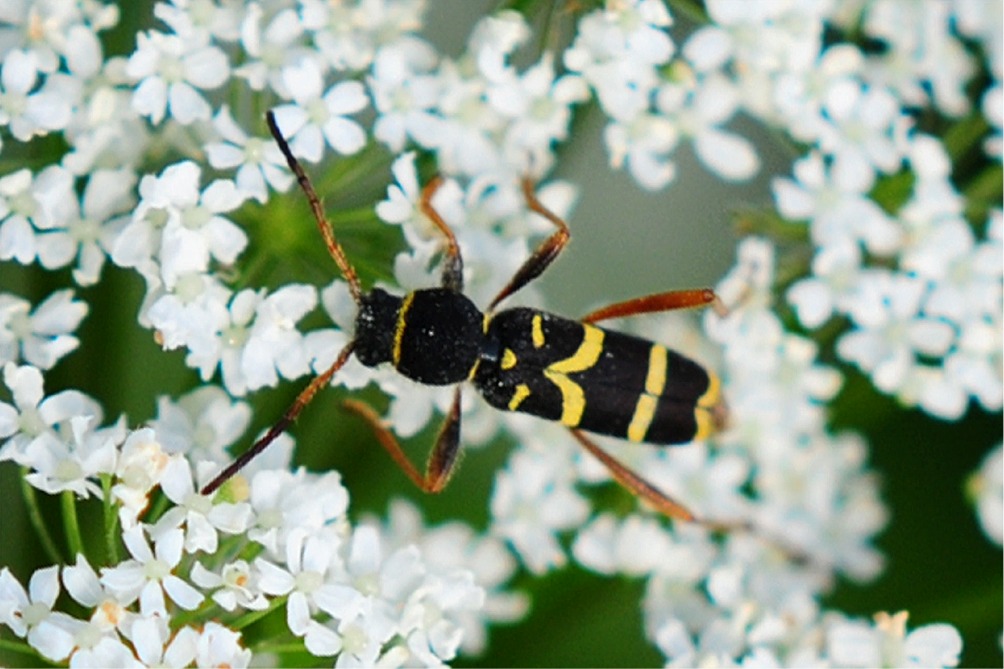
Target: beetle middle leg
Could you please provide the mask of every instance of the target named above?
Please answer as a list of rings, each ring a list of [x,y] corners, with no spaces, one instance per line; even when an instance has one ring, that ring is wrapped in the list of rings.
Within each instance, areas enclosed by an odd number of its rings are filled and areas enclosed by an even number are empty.
[[[363,419],[371,429],[379,442],[389,454],[394,461],[418,488],[427,493],[438,493],[445,488],[459,460],[460,448],[460,413],[461,387],[457,386],[449,412],[444,420],[434,446],[430,453],[424,475],[420,473],[405,453],[396,437],[384,423],[382,419],[371,406],[358,400],[348,399],[343,402],[343,407]]]

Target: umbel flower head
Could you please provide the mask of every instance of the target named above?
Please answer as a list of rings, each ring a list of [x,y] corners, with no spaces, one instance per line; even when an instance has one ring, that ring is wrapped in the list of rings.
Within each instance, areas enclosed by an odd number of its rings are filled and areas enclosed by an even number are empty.
[[[5,506],[0,555],[0,662],[75,666],[442,665],[476,657],[489,664],[940,666],[999,663],[1000,600],[1002,343],[1004,223],[1000,180],[1004,11],[994,2],[871,0],[856,3],[611,0],[588,3],[521,2],[465,18],[424,0],[154,0],[137,4],[27,0],[0,7],[0,478]],[[349,396],[367,404],[412,461],[453,408],[454,388],[422,386],[385,365],[371,368],[350,357],[329,380],[324,375],[355,334],[355,288],[336,268],[263,118],[268,109],[307,171],[362,286],[401,295],[435,285],[460,254],[464,293],[482,310],[556,228],[543,209],[567,221],[574,239],[591,212],[575,203],[613,192],[608,170],[623,173],[648,215],[667,227],[643,237],[622,201],[597,233],[611,251],[593,270],[605,287],[596,304],[622,299],[620,283],[642,273],[643,259],[617,267],[614,246],[635,238],[659,257],[657,292],[669,290],[665,257],[691,223],[652,203],[652,191],[684,196],[697,172],[728,187],[764,176],[754,203],[706,201],[705,239],[739,234],[731,266],[699,268],[722,300],[728,313],[656,314],[604,324],[677,349],[719,377],[729,414],[724,430],[675,448],[595,438],[605,451],[692,510],[698,522],[672,522],[624,492],[561,423],[491,408],[468,387],[458,407],[462,444],[474,452],[441,500],[403,498],[408,481],[388,458],[367,460],[375,438],[332,404]],[[325,382],[300,422],[212,495],[200,492],[242,450],[282,415],[284,404],[313,377]],[[843,593],[882,578],[905,586],[851,606]],[[518,303],[544,307],[549,297],[536,281],[519,290]],[[436,195],[423,203],[423,189],[438,175]],[[454,233],[459,254],[445,247],[444,227]]]

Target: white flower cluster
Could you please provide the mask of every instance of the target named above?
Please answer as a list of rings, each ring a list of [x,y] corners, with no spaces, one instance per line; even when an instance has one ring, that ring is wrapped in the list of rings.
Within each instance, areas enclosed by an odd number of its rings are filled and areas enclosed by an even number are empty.
[[[958,419],[973,399],[988,411],[999,411],[1004,403],[1001,357],[1004,265],[999,202],[975,228],[965,218],[964,200],[952,180],[950,159],[943,144],[915,128],[913,110],[927,105],[952,118],[970,112],[965,87],[978,70],[963,40],[975,41],[993,82],[982,99],[987,118],[999,134],[984,148],[999,161],[1000,89],[1004,66],[1000,3],[948,2],[923,8],[907,0],[882,0],[839,7],[830,2],[772,3],[706,2],[711,23],[691,33],[678,52],[665,28],[672,20],[662,1],[611,2],[580,20],[575,43],[565,52],[565,66],[585,77],[610,120],[604,134],[612,167],[626,167],[642,187],[661,188],[674,178],[672,155],[682,138],[691,138],[698,159],[724,179],[746,179],[760,168],[752,143],[721,127],[741,111],[782,128],[811,151],[795,162],[792,178],[777,178],[774,189],[778,211],[788,219],[807,222],[815,253],[810,276],[795,283],[787,295],[804,327],[815,330],[839,315],[851,324],[836,344],[839,357],[866,372],[881,391],[941,418]],[[874,199],[875,186],[905,169],[914,176],[909,198],[890,212]],[[870,54],[847,42],[826,43],[824,32],[828,25],[835,29],[860,29],[884,48]]]
[[[844,322],[834,350],[869,375],[877,388],[938,417],[959,418],[974,399],[984,410],[1001,410],[1004,223],[999,201],[986,207],[986,221],[971,221],[945,143],[917,129],[914,110],[925,106],[950,119],[970,112],[966,86],[982,67],[991,79],[978,110],[991,130],[980,155],[1000,163],[1003,53],[1000,3],[965,0],[917,5],[912,0],[763,2],[706,1],[707,21],[677,47],[667,30],[674,20],[662,0],[611,0],[579,17],[570,47],[516,68],[513,55],[532,38],[526,18],[506,10],[478,20],[460,57],[444,57],[421,36],[422,0],[164,0],[153,6],[160,28],[140,32],[128,57],[105,57],[98,34],[119,23],[117,6],[76,0],[24,1],[0,9],[0,151],[55,135],[66,147],[53,163],[0,176],[0,260],[67,272],[78,287],[99,282],[105,258],[142,276],[147,291],[136,319],[207,381],[219,374],[223,387],[205,386],[176,401],[160,399],[157,417],[138,429],[104,421],[99,402],[73,389],[45,396],[42,374],[79,345],[74,333],[89,308],[66,287],[33,304],[17,295],[0,293],[0,355],[11,403],[0,402],[0,458],[22,465],[34,490],[104,502],[107,565],[95,570],[71,536],[74,564],[39,569],[24,586],[7,570],[0,571],[0,621],[44,659],[76,666],[249,665],[256,621],[277,609],[308,651],[343,666],[439,664],[484,646],[487,624],[523,616],[527,602],[504,588],[517,567],[505,544],[537,574],[574,560],[593,571],[647,578],[644,612],[648,637],[672,664],[954,665],[962,642],[950,625],[928,625],[907,633],[905,615],[877,616],[874,624],[849,619],[819,604],[838,576],[871,579],[883,565],[871,542],[887,520],[861,436],[827,432],[825,408],[843,382],[839,371],[822,364],[816,342],[786,330],[773,297],[777,248],[760,238],[744,242],[736,271],[719,287],[733,314],[707,317],[703,339],[668,317],[650,318],[643,332],[717,368],[730,406],[731,428],[713,441],[676,449],[610,447],[627,464],[693,507],[705,524],[669,528],[648,516],[595,513],[588,494],[609,482],[607,470],[581,453],[562,425],[490,411],[469,392],[463,406],[464,444],[485,442],[503,422],[521,443],[495,481],[489,530],[482,535],[459,523],[429,529],[408,505],[393,505],[388,520],[352,524],[339,476],[290,472],[291,439],[285,436],[219,496],[197,494],[250,424],[249,406],[232,398],[326,369],[351,335],[355,307],[345,283],[259,287],[243,256],[262,240],[240,225],[245,207],[263,206],[294,183],[258,114],[271,107],[296,156],[315,164],[333,153],[360,171],[374,152],[393,153],[392,181],[375,217],[400,227],[409,248],[395,260],[396,289],[437,285],[443,238],[420,208],[419,162],[431,157],[444,178],[433,203],[463,247],[465,293],[485,305],[529,254],[528,237],[554,230],[526,207],[519,181],[548,176],[577,106],[594,102],[609,119],[603,134],[613,168],[624,168],[645,189],[663,188],[675,178],[674,152],[686,138],[703,164],[726,181],[749,178],[761,165],[752,143],[727,126],[740,113],[785,130],[804,153],[773,187],[777,209],[786,220],[803,221],[813,255],[785,295],[806,331]],[[425,389],[393,372],[349,362],[333,381],[353,389],[375,382],[392,400],[386,420],[401,437],[415,434],[449,406],[451,389]],[[980,518],[1000,541],[1000,449],[978,478]],[[541,202],[563,217],[575,201],[575,186],[553,181],[537,186]],[[883,47],[872,52],[823,34],[853,29]],[[320,304],[334,325],[304,333],[298,324]],[[61,586],[87,615],[55,611]],[[905,182],[905,195],[890,204],[880,195]],[[525,304],[539,299],[533,285],[519,294]]]
[[[911,647],[904,639],[905,623],[886,641],[880,628],[865,639],[845,631],[873,628],[821,607],[818,600],[832,588],[837,574],[861,581],[875,577],[882,567],[882,557],[869,542],[888,520],[874,476],[867,471],[865,442],[856,434],[828,434],[823,408],[842,385],[840,373],[817,362],[817,345],[804,337],[786,332],[772,307],[774,248],[765,240],[749,239],[740,246],[738,267],[718,288],[719,295],[742,304],[725,318],[708,313],[706,331],[725,354],[717,365],[729,390],[730,429],[710,443],[695,443],[683,449],[622,449],[616,453],[651,482],[692,506],[704,524],[667,526],[650,517],[604,513],[593,517],[582,487],[610,482],[607,472],[560,437],[561,426],[539,427],[518,416],[508,420],[526,448],[515,453],[498,479],[493,498],[494,532],[509,540],[530,570],[540,573],[567,563],[562,538],[571,533],[571,555],[580,565],[602,574],[622,574],[647,580],[644,610],[647,634],[673,667],[752,663],[773,666],[871,666],[876,653],[891,653],[889,663],[948,666],[957,663],[962,641],[953,626],[931,626],[931,645]],[[699,360],[718,360],[711,348],[680,315],[643,319],[642,334],[671,333],[677,347]]]
[[[197,13],[185,3],[157,3],[155,13],[168,30],[140,32],[131,57],[103,59],[96,33],[117,23],[115,7],[83,9],[71,2],[44,22],[37,7],[13,16],[1,77],[11,115],[1,116],[20,140],[61,130],[71,146],[63,161],[34,174],[25,169],[0,179],[0,258],[55,269],[76,263],[74,278],[81,286],[97,282],[105,257],[144,276],[147,292],[138,320],[156,330],[164,348],[186,348],[187,362],[208,381],[219,368],[227,391],[236,396],[320,369],[338,335],[329,331],[301,335],[295,324],[318,304],[312,286],[290,285],[271,292],[261,289],[234,290],[220,272],[233,265],[248,245],[247,234],[228,217],[249,198],[265,203],[271,190],[286,191],[293,181],[272,139],[248,134],[241,124],[263,128],[259,118],[236,120],[227,100],[240,89],[266,93],[297,156],[316,163],[326,147],[346,156],[365,148],[368,132],[396,153],[409,142],[435,153],[441,172],[463,176],[470,185],[454,209],[481,228],[460,235],[472,269],[487,257],[521,258],[525,253],[526,212],[518,181],[525,173],[543,174],[553,164],[553,144],[567,137],[572,105],[587,98],[586,86],[577,76],[556,77],[550,57],[521,73],[508,63],[508,57],[531,33],[520,15],[512,12],[486,18],[472,34],[468,53],[458,61],[440,60],[432,46],[413,33],[421,24],[422,2],[364,3],[356,7],[276,0],[239,9],[236,5],[207,6]],[[224,176],[206,183],[198,163],[186,159],[164,165],[157,173],[137,173],[136,165],[153,154],[201,155]],[[425,275],[438,246],[427,241],[398,271],[402,285]],[[471,293],[484,295],[509,266],[473,273]],[[542,191],[543,199],[560,211],[572,199],[568,187]],[[391,213],[391,222],[423,224],[424,217],[415,210]],[[368,110],[376,113],[368,131],[352,117]],[[146,130],[144,119],[163,129],[155,137]],[[43,36],[32,33],[37,22],[44,26]],[[52,111],[51,98],[59,98],[58,114]],[[407,196],[417,200],[417,180]],[[500,240],[500,220],[508,233]]]
[[[772,17],[733,16],[734,31],[748,30],[761,20],[779,29],[797,25],[818,43],[801,58],[777,58],[772,69],[759,68],[763,54],[750,54],[731,63],[736,72],[752,71],[770,96],[761,112],[791,129],[793,138],[815,148],[794,164],[793,177],[774,180],[777,208],[785,218],[806,222],[815,251],[810,276],[794,283],[787,295],[804,327],[815,330],[835,316],[846,318],[851,327],[837,339],[837,354],[869,375],[878,389],[941,418],[960,418],[973,398],[991,412],[1002,407],[1001,375],[1002,239],[999,202],[984,221],[966,221],[962,197],[952,181],[951,161],[944,145],[916,128],[911,110],[928,104],[950,118],[969,112],[964,87],[977,71],[977,61],[967,52],[960,37],[977,43],[996,88],[1004,74],[1000,34],[989,26],[1001,25],[1001,7],[993,3],[941,3],[918,13],[910,3],[884,0],[827,18],[840,26],[858,25],[884,48],[874,55],[842,42],[821,48],[821,16],[782,10]],[[907,169],[913,184],[902,204],[884,208],[874,194],[884,181]],[[798,46],[791,36],[780,35],[770,44]]]
[[[204,387],[175,403],[160,399],[160,416],[149,427],[128,431],[123,420],[102,427],[99,405],[75,390],[44,397],[41,374],[35,367],[6,364],[3,378],[16,404],[0,403],[0,434],[8,438],[0,456],[29,469],[28,483],[50,495],[69,490],[78,497],[99,496],[117,513],[128,558],[113,558],[98,571],[79,552],[73,565],[42,568],[32,575],[27,590],[5,567],[0,573],[0,621],[46,660],[77,666],[248,666],[252,654],[237,622],[245,615],[285,608],[287,626],[316,657],[336,657],[335,666],[438,665],[453,658],[461,647],[472,653],[484,645],[486,622],[520,616],[527,606],[520,596],[500,590],[516,567],[500,540],[478,536],[460,523],[425,529],[416,510],[399,502],[388,525],[350,525],[346,515],[349,499],[337,473],[318,475],[289,471],[288,452],[283,462],[256,463],[257,472],[228,498],[202,496],[197,491],[192,460],[207,465],[198,453],[219,453],[244,431],[250,418],[246,405],[231,402],[220,388]],[[73,616],[57,608],[60,584],[86,614]],[[177,617],[186,610],[216,620],[178,625]],[[171,505],[159,515],[149,508],[158,491]]]

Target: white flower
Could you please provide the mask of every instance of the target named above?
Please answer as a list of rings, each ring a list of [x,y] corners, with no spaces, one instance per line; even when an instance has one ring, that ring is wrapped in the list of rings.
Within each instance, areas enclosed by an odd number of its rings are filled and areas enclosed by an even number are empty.
[[[73,290],[66,289],[54,292],[41,303],[30,314],[31,304],[25,300],[9,294],[0,294],[0,362],[13,362],[22,361],[44,370],[49,369],[60,359],[78,346],[79,340],[72,334],[88,311],[87,303],[74,300]]]
[[[604,130],[604,141],[610,156],[610,166],[616,170],[626,166],[633,178],[643,187],[650,190],[657,190],[666,186],[675,178],[676,170],[675,164],[669,159],[669,155],[676,147],[679,142],[679,132],[668,119],[661,115],[645,113],[639,113],[626,123],[614,122],[608,124]]]
[[[1001,272],[996,268],[1001,265],[1000,246],[992,243],[977,244],[969,224],[960,218],[951,218],[920,232],[909,248],[904,251],[901,263],[902,269],[932,281],[931,290],[924,306],[925,312],[933,316],[939,316],[961,325],[970,319],[993,315],[1000,311],[1002,288],[1000,284]]]
[[[273,110],[277,122],[295,154],[310,162],[317,162],[321,159],[325,142],[339,153],[344,155],[356,153],[365,146],[366,136],[361,126],[346,116],[364,110],[369,102],[362,84],[353,80],[339,82],[324,93],[322,72],[314,60],[304,59],[294,66],[283,69],[283,79],[295,103],[278,106]]]
[[[213,600],[227,611],[234,611],[239,607],[250,610],[261,610],[267,608],[268,602],[258,584],[258,573],[245,560],[237,560],[224,564],[219,574],[208,571],[201,563],[197,562],[192,567],[192,579],[195,584],[206,590],[216,590],[212,594]]]
[[[242,395],[248,391],[277,384],[280,374],[285,378],[292,379],[307,373],[309,369],[309,361],[303,347],[303,336],[295,327],[295,323],[317,305],[316,292],[312,286],[295,284],[281,288],[271,295],[246,289],[232,298],[225,320],[216,325],[216,349],[225,387],[234,395]]]
[[[552,55],[548,53],[537,63],[518,76],[508,77],[491,85],[486,92],[486,99],[500,114],[511,120],[502,141],[513,168],[540,174],[547,170],[553,161],[553,144],[567,139],[573,106],[589,97],[585,82],[580,76],[568,75],[555,79]]]
[[[541,573],[564,564],[566,557],[556,537],[557,532],[580,526],[589,513],[589,504],[574,488],[574,472],[570,466],[569,439],[561,426],[543,425],[538,428],[533,442],[549,450],[523,449],[515,452],[504,470],[497,475],[491,501],[493,521],[493,533],[511,542],[525,565],[534,573]],[[564,448],[554,448],[559,443],[567,444]]]
[[[226,42],[233,42],[239,37],[239,25],[242,14],[240,6],[234,2],[195,7],[185,0],[168,3],[159,3],[154,6],[154,16],[169,26],[173,32],[191,43],[204,43],[214,40]]]
[[[145,538],[143,528],[138,526],[124,530],[122,538],[132,558],[112,567],[106,567],[101,570],[100,582],[121,601],[128,605],[138,599],[142,615],[168,615],[165,599],[165,594],[176,604],[186,610],[194,610],[203,600],[202,594],[178,576],[172,573],[178,566],[182,556],[184,535],[180,529],[173,529],[162,532],[154,542],[153,551]]]
[[[190,627],[185,627],[174,632],[168,628],[168,622],[156,614],[137,619],[130,631],[136,653],[147,667],[187,667],[195,658],[197,640],[200,634]]]
[[[131,222],[116,240],[113,258],[119,265],[136,267],[142,271],[151,271],[150,264],[154,256],[159,260],[161,277],[167,290],[174,290],[180,277],[187,274],[206,272],[212,259],[225,264],[232,263],[247,244],[247,237],[241,229],[222,215],[235,209],[242,203],[243,197],[231,180],[215,180],[200,192],[199,185],[201,170],[194,162],[184,161],[169,166],[157,177],[147,174],[140,183],[140,199]]]
[[[478,73],[471,73],[452,61],[443,61],[438,74],[442,92],[438,100],[438,110],[444,119],[432,138],[440,171],[447,174],[477,175],[497,169],[502,166],[499,145],[496,138],[504,125],[504,119],[485,101],[486,80]]]
[[[149,615],[135,619],[131,627],[129,636],[136,650],[136,654],[145,666],[185,667],[190,666],[197,653],[197,641],[199,634],[193,627],[184,627],[175,631],[169,629],[167,620],[158,615]]]
[[[66,236],[66,245],[71,253],[65,264],[69,263],[73,257],[77,257],[77,266],[74,270],[74,279],[81,286],[97,283],[107,253],[111,253],[116,235],[128,220],[124,215],[134,204],[132,194],[136,179],[135,173],[128,169],[109,170],[96,168],[89,176],[80,203],[79,211],[75,208],[65,226],[65,231],[47,233],[46,238],[55,242],[57,234]]]
[[[26,592],[6,567],[0,570],[0,622],[10,628],[18,637],[27,638],[29,644],[51,661],[58,662],[66,658],[72,650],[73,640],[62,624],[69,616],[52,610],[59,595],[58,565],[34,571],[29,581],[29,587]]]
[[[24,457],[24,449],[37,437],[54,431],[63,434],[68,430],[70,420],[75,417],[91,417],[97,424],[102,419],[102,411],[97,402],[78,391],[67,390],[48,397],[44,396],[42,375],[37,368],[29,366],[18,366],[9,361],[3,368],[4,382],[13,395],[13,406],[0,402],[0,435],[11,437],[0,449],[0,461],[10,459],[17,461]]]
[[[788,132],[796,139],[813,143],[819,138],[823,124],[827,123],[823,110],[827,90],[832,86],[860,78],[865,62],[865,56],[855,44],[838,43],[828,47],[807,68],[791,62],[792,67],[779,73],[772,91],[772,105],[784,120]]]
[[[123,527],[128,530],[137,526],[139,516],[147,507],[151,490],[158,484],[171,458],[165,453],[151,428],[141,428],[130,433],[122,446],[116,468],[117,483],[112,487],[112,497],[120,503],[119,517]]]
[[[610,575],[618,573],[635,576],[646,575],[654,570],[670,550],[671,537],[655,518],[632,515],[620,520],[609,514],[602,514],[578,532],[572,548],[576,560],[581,564],[600,573]]]
[[[78,603],[94,611],[89,622],[100,630],[109,631],[116,629],[121,631],[127,629],[137,614],[129,610],[111,593],[102,585],[97,574],[83,555],[77,554],[75,564],[63,566],[62,580],[67,593]]]
[[[384,143],[395,153],[401,152],[409,136],[421,145],[431,147],[437,144],[436,132],[442,127],[441,119],[433,112],[441,92],[441,82],[432,72],[437,56],[433,48],[425,42],[415,39],[411,39],[383,47],[376,55],[367,84],[378,116],[373,127],[373,136]]]
[[[906,611],[892,615],[881,613],[876,615],[874,626],[855,621],[839,622],[832,624],[827,631],[827,645],[830,658],[837,665],[851,667],[893,666],[914,667],[950,667],[957,666],[962,648],[962,640],[957,630],[949,624],[933,624],[920,627],[906,634]]]
[[[341,649],[340,634],[311,618],[318,609],[337,618],[349,617],[360,610],[363,604],[363,595],[354,589],[329,578],[329,571],[334,569],[340,559],[337,554],[339,540],[329,531],[309,535],[302,531],[293,534],[287,543],[284,569],[260,558],[255,561],[255,567],[260,573],[260,588],[267,594],[288,596],[286,608],[288,627],[295,635],[305,637],[306,646],[316,655],[333,655]]]
[[[248,537],[266,548],[269,555],[277,559],[285,558],[288,537],[303,531],[314,533],[325,527],[344,524],[350,498],[337,472],[330,472],[317,477],[309,476],[302,469],[292,473],[285,469],[264,469],[252,475],[249,501],[254,511],[254,525],[248,529]]]
[[[826,121],[820,128],[819,146],[822,151],[834,157],[836,171],[874,177],[876,172],[887,174],[893,172],[900,166],[903,156],[897,141],[897,134],[904,119],[896,98],[886,89],[848,80],[842,80],[833,84],[827,91],[823,110]]]
[[[338,4],[334,5],[324,0],[304,0],[302,13],[304,24],[312,30],[316,46],[336,71],[353,71],[362,70],[369,66],[378,50],[414,38],[413,34],[424,25],[425,4],[419,0],[404,0],[400,2],[389,3],[382,0],[362,0],[351,5]]]
[[[385,550],[377,530],[369,526],[362,526],[355,529],[348,547],[348,554],[344,564],[344,578],[358,592],[359,598],[345,603],[337,616],[340,620],[338,627],[342,640],[342,654],[339,659],[341,666],[367,666],[375,663],[385,643],[395,634],[409,631],[406,605],[412,598],[421,593],[426,585],[426,572],[417,548],[412,545],[391,552]]]
[[[5,4],[2,13],[4,24],[0,29],[0,42],[3,46],[0,57],[5,56],[8,49],[15,45],[26,48],[36,60],[40,72],[48,74],[55,72],[64,59],[67,69],[76,74],[89,74],[88,70],[82,66],[82,62],[100,61],[100,49],[95,32],[107,29],[117,24],[119,17],[118,7],[110,5],[71,5],[64,3],[53,3],[40,6],[33,3],[14,2]]]
[[[737,134],[723,130],[720,126],[728,122],[737,111],[738,101],[736,87],[722,75],[711,74],[685,84],[673,82],[662,85],[657,91],[655,101],[656,109],[670,119],[679,134],[692,140],[696,154],[705,166],[726,180],[737,181],[748,179],[759,170],[759,159],[751,143]]]
[[[24,478],[32,485],[50,494],[71,490],[79,497],[85,498],[92,494],[100,497],[102,493],[96,479],[99,474],[110,474],[114,472],[117,456],[117,447],[124,438],[124,426],[120,423],[117,427],[101,430],[91,429],[92,417],[76,416],[69,419],[73,439],[68,443],[51,432],[43,433],[26,446],[18,462],[33,471]]]
[[[828,12],[826,6],[811,4],[761,3],[735,3],[728,0],[711,0],[706,7],[712,23],[698,31],[711,33],[701,39],[718,42],[714,61],[700,63],[704,70],[721,67],[728,57],[732,59],[732,68],[738,72],[745,89],[757,83],[766,84],[769,77],[787,70],[812,68],[814,58],[820,53],[823,36],[823,20]],[[751,100],[752,107],[761,108],[756,100]],[[747,92],[752,98],[756,92]]]
[[[302,59],[308,58],[315,53],[302,44],[303,25],[296,10],[289,8],[269,12],[266,24],[266,14],[260,3],[253,2],[239,9],[243,15],[240,25],[240,42],[246,55],[245,61],[235,68],[234,74],[245,79],[253,90],[260,91],[267,85],[281,96],[287,97],[289,92],[283,80],[282,71],[285,67],[294,65]]]
[[[772,185],[778,208],[782,215],[792,220],[808,220],[814,244],[821,247],[850,242],[861,242],[868,250],[883,255],[893,253],[901,243],[902,231],[867,194],[873,183],[873,172],[867,169],[851,169],[848,162],[828,164],[821,154],[813,152],[793,165],[794,179],[775,178]]]
[[[629,0],[611,4],[606,8],[587,13],[578,23],[575,40],[564,56],[564,63],[569,70],[580,73],[594,89],[605,112],[616,122],[627,123],[649,108],[649,97],[659,80],[657,67],[667,63],[673,54],[675,47],[665,28],[671,24],[670,15],[664,4],[653,0]]]
[[[970,478],[967,484],[970,499],[975,503],[979,521],[984,532],[991,541],[999,546],[1004,542],[1004,448],[999,444],[984,457],[978,470]]]
[[[248,503],[233,503],[215,500],[210,496],[203,495],[196,491],[191,465],[187,459],[179,455],[174,455],[170,459],[160,480],[161,491],[176,505],[161,516],[150,531],[151,536],[156,539],[167,531],[184,525],[184,548],[189,554],[200,550],[210,554],[216,553],[218,545],[218,531],[233,535],[241,533],[246,530],[251,520],[252,510]]]
[[[689,507],[701,518],[709,521],[713,519],[725,523],[745,516],[749,510],[749,503],[739,492],[750,475],[750,465],[741,456],[713,453],[706,444],[696,443],[683,448],[646,448],[639,452],[633,451],[625,459],[636,470],[645,472],[646,479]],[[791,394],[801,399],[804,393],[796,391]],[[785,405],[793,408],[798,405],[792,401]],[[632,456],[636,454],[641,456],[632,463]]]
[[[953,327],[943,321],[925,316],[919,311],[927,289],[924,280],[873,270],[862,276],[849,309],[849,314],[858,328],[842,335],[837,344],[837,352],[844,359],[854,363],[871,376],[876,386],[884,392],[891,393],[901,387],[916,364],[918,355],[940,356],[946,353],[954,338]]]
[[[375,210],[378,216],[387,223],[398,224],[408,221],[420,215],[418,206],[421,195],[421,189],[415,164],[416,152],[406,152],[396,158],[391,167],[395,182],[386,188],[387,198],[377,203]]]
[[[864,21],[862,27],[865,32],[884,41],[882,53],[870,57],[870,62],[864,73],[872,85],[887,86],[903,100],[905,106],[918,107],[931,102],[949,116],[961,116],[970,109],[965,86],[975,72],[975,64],[956,35],[953,17],[954,9],[949,5],[933,5],[920,12],[915,12],[909,3],[889,2],[876,2],[864,8]]]
[[[148,423],[156,432],[165,450],[169,453],[186,453],[192,462],[202,461],[225,462],[230,457],[225,450],[237,441],[250,425],[251,409],[246,403],[232,400],[223,389],[216,386],[200,386],[173,402],[168,397],[159,397],[157,403],[157,417]]]
[[[490,84],[510,79],[514,74],[512,67],[508,61],[514,51],[530,37],[530,31],[525,18],[518,11],[504,10],[494,14],[484,16],[476,23],[467,39],[467,49],[479,71]]]
[[[38,65],[34,53],[17,50],[4,54],[0,71],[0,125],[9,127],[12,135],[21,142],[27,142],[34,136],[64,129],[70,121],[72,109],[66,94],[47,80],[38,86]]]
[[[129,58],[126,73],[138,83],[133,94],[133,107],[140,115],[149,117],[153,124],[159,124],[167,114],[184,126],[198,120],[209,120],[212,111],[201,90],[217,88],[225,82],[231,71],[226,56],[218,47],[197,43],[190,43],[178,36],[152,31],[137,33],[137,48]]]
[[[72,240],[61,234],[52,234],[48,232],[65,227],[77,210],[72,173],[57,165],[50,165],[33,178],[28,170],[21,170],[0,179],[0,233],[0,259],[7,260],[13,258],[23,264],[31,263],[37,258],[42,266],[51,269],[63,266],[73,258],[75,251]]]
[[[202,631],[197,642],[196,666],[203,667],[232,667],[236,669],[242,669],[249,666],[252,658],[252,650],[242,647],[240,633],[230,629],[216,621],[208,621]]]
[[[937,138],[917,133],[911,136],[907,149],[907,156],[911,172],[917,177],[910,198],[897,213],[899,220],[909,233],[921,239],[944,220],[961,217],[964,212],[965,200],[952,183],[952,161],[941,141]]]
[[[799,320],[805,328],[816,329],[827,321],[836,311],[847,311],[849,299],[861,271],[862,256],[860,246],[852,241],[847,240],[842,242],[835,242],[819,247],[811,265],[812,275],[797,281],[790,287],[786,295],[789,302],[795,307]]]
[[[42,214],[36,198],[30,191],[33,181],[31,171],[27,169],[22,169],[0,178],[0,260],[16,259],[21,264],[31,263],[36,256],[35,243],[31,219]]]
[[[205,148],[209,164],[217,169],[226,170],[237,169],[234,178],[238,190],[264,204],[268,198],[268,187],[283,192],[288,190],[295,177],[285,168],[285,159],[273,141],[255,136],[249,137],[241,127],[234,121],[226,105],[214,116],[213,125],[220,136],[221,141],[207,144]]]
[[[440,613],[463,628],[461,647],[465,652],[475,654],[484,649],[488,640],[488,625],[495,622],[514,621],[524,616],[529,608],[529,600],[524,594],[503,589],[517,567],[516,561],[499,538],[489,535],[478,535],[471,527],[459,522],[451,522],[431,527],[424,526],[419,510],[415,505],[402,499],[396,499],[391,502],[384,535],[392,548],[413,544],[418,545],[430,576],[455,580],[460,573],[467,571],[473,572],[474,582],[484,593],[484,599],[477,607],[465,608],[457,606],[464,596],[455,597],[453,607],[439,606]],[[459,595],[466,589],[461,587]]]
[[[168,350],[184,346],[188,348],[185,364],[198,370],[203,381],[210,379],[220,361],[221,349],[220,332],[231,324],[227,305],[234,299],[232,294],[214,275],[197,273],[179,276],[173,292],[151,291],[146,298],[150,306],[141,312],[139,321],[156,329],[164,347]]]

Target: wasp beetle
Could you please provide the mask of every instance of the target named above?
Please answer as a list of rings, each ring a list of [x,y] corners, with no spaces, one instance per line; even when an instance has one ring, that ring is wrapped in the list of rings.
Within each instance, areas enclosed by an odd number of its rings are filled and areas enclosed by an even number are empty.
[[[690,520],[693,514],[601,448],[582,431],[658,445],[680,444],[703,438],[722,425],[726,415],[718,378],[696,363],[658,343],[596,326],[598,320],[718,303],[711,289],[672,291],[612,304],[575,321],[531,308],[494,309],[500,302],[539,276],[561,252],[571,237],[566,223],[537,200],[531,180],[525,179],[522,185],[528,208],[549,220],[558,229],[537,248],[483,312],[463,293],[463,262],[455,235],[430,203],[442,180],[438,176],[424,187],[419,207],[445,238],[445,252],[440,286],[396,296],[378,288],[363,293],[357,274],[338,243],[313,186],[287,144],[270,111],[267,124],[305,194],[329,252],[344,277],[358,308],[354,338],[344,347],[328,369],[314,378],[269,431],[201,490],[205,495],[213,492],[281,434],[353,354],[367,367],[390,363],[402,375],[427,385],[457,385],[452,402],[422,475],[372,408],[357,400],[346,400],[345,407],[363,418],[404,473],[424,492],[442,491],[456,465],[460,447],[460,406],[462,382],[471,382],[488,403],[500,410],[524,412],[568,426],[577,441],[609,469],[614,479],[670,517]]]

